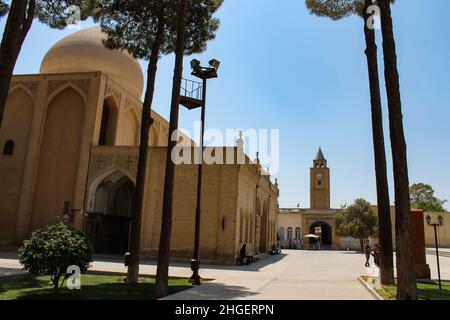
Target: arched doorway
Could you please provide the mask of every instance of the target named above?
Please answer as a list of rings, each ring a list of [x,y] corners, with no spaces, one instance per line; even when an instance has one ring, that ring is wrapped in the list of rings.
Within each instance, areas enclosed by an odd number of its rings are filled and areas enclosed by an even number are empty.
[[[135,187],[132,181],[125,175],[117,170],[104,177],[100,177],[101,181],[96,181],[91,184],[88,214],[85,224],[85,231],[87,235],[92,242],[97,253],[102,253],[123,254],[128,250],[129,238],[129,234]]]
[[[320,221],[321,222],[316,222],[310,226],[310,234],[316,234],[316,228],[320,228],[321,233],[319,234],[321,235],[320,242],[321,248],[328,249],[326,248],[331,248],[332,242],[332,228],[328,223]],[[314,239],[310,237],[310,243],[317,243],[319,240]]]

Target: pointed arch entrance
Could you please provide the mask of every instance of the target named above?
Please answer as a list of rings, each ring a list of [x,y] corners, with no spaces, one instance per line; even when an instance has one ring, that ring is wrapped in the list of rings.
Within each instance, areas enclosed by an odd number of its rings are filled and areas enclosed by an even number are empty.
[[[331,248],[332,244],[332,228],[328,223],[321,221],[320,221],[313,223],[310,227],[310,234],[316,234],[316,231],[320,230],[320,240],[315,240],[317,239],[310,238],[310,243],[315,243],[319,241],[323,249],[324,248]]]
[[[103,175],[96,179],[91,185],[89,189],[87,216],[85,223],[85,232],[93,244],[96,252],[101,253],[123,254],[128,250],[129,238],[129,233],[131,221],[131,213],[135,191],[135,186],[131,179],[122,172],[117,170]]]

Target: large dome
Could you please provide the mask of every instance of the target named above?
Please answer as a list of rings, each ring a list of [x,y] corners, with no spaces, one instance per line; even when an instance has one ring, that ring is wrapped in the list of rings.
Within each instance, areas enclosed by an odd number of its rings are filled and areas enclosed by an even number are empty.
[[[92,27],[73,33],[56,43],[46,54],[41,64],[40,73],[64,73],[81,72],[102,71],[118,82],[123,87],[127,89],[140,98],[142,94],[143,86],[143,74],[139,62],[135,59],[126,51],[114,50],[109,50],[103,46],[102,40],[105,36],[101,31],[100,27]]]

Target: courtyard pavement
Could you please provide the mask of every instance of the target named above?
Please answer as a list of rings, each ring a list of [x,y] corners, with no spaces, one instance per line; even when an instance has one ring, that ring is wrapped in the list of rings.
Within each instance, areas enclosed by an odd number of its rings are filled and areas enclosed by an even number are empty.
[[[167,297],[168,300],[213,300],[217,299],[256,300],[368,300],[373,298],[369,292],[358,282],[357,277],[367,273],[364,263],[364,255],[348,251],[297,251],[283,250],[283,254],[263,259],[248,266],[218,266],[204,265],[200,273],[203,278],[214,280],[204,282],[204,285]],[[127,269],[119,256],[96,256],[90,271],[96,271],[126,273]],[[21,268],[16,252],[0,252],[0,276],[13,273],[19,273]],[[183,264],[172,264],[169,271],[171,277],[190,277],[191,273],[190,266]],[[156,275],[156,263],[152,261],[143,261],[140,268],[141,274]],[[442,257],[441,262],[441,273],[443,279],[450,279],[450,258]],[[432,255],[427,255],[427,260],[430,265],[433,278],[437,279],[436,266],[436,257]]]
[[[217,280],[205,285],[167,297],[168,300],[213,299],[277,300],[372,300],[373,298],[367,290],[357,281],[357,276],[365,272],[362,255],[350,252],[320,251],[292,251],[284,250],[281,256],[270,257],[246,267],[238,267],[233,271],[214,273],[209,270],[204,270],[203,275],[212,276]]]

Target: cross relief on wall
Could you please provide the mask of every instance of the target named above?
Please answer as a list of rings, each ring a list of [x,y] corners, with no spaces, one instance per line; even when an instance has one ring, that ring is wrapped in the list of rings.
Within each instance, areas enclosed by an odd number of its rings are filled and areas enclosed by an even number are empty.
[[[115,169],[121,171],[130,177],[135,177],[137,172],[137,168],[138,158],[137,152],[119,152],[119,149],[115,154],[114,150],[108,152],[104,152],[105,150],[94,149],[91,156],[89,172],[89,180],[94,179],[100,175],[111,170]]]

